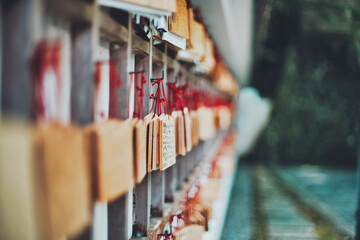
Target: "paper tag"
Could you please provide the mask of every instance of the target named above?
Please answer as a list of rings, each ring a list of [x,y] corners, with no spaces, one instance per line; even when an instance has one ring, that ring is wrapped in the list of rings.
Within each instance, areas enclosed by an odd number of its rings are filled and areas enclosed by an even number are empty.
[[[160,138],[161,142],[160,147],[160,170],[164,170],[176,163],[175,139],[175,122],[173,117],[166,115],[160,118],[160,123],[161,121],[160,128]]]

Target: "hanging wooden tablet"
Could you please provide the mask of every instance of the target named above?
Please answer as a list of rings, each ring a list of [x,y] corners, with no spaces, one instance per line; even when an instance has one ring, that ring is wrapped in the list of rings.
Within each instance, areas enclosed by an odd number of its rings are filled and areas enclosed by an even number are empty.
[[[165,168],[162,166],[163,160],[163,156],[162,149],[163,139],[162,141],[164,126],[167,134],[168,127],[166,123],[165,126],[163,122],[169,120],[163,116],[168,117],[167,112],[168,110],[163,78],[153,78],[151,80],[152,86],[157,86],[155,94],[150,94],[150,100],[152,100],[152,107],[150,112],[153,112],[152,122],[154,123],[153,141],[152,156],[153,156],[152,161],[152,170],[156,170],[160,168]],[[164,153],[168,154],[167,152]]]
[[[175,120],[175,127],[176,145],[176,154],[184,156],[186,154],[185,141],[184,119],[184,118],[181,111],[173,111],[172,116]]]
[[[175,13],[170,17],[169,18],[169,28],[170,32],[171,32],[187,39],[191,38],[190,37],[189,26],[189,19],[187,5],[187,1],[185,0],[176,0],[176,13]]]
[[[83,133],[73,127],[68,127],[57,125],[51,125],[44,128],[37,128],[36,153],[36,172],[39,197],[40,208],[44,210],[42,215],[45,225],[43,234],[47,235],[46,239],[58,239],[63,237],[74,236],[82,231],[90,222],[91,199],[89,162],[85,158]]]
[[[210,139],[215,136],[216,132],[216,128],[214,115],[213,110],[207,107],[200,107],[198,110],[198,115],[199,123],[198,128],[199,126],[199,136],[200,140],[206,140]]]
[[[175,240],[201,240],[202,238],[202,234],[204,230],[204,227],[201,225],[189,225],[179,230],[174,233],[174,236]]]
[[[94,184],[96,191],[95,198],[99,201],[112,201],[128,191],[134,185],[133,166],[133,136],[132,119],[125,120],[127,121],[114,120],[110,120],[90,126],[86,131],[86,135],[89,142],[88,149],[89,157],[94,167],[93,172]]]
[[[147,171],[147,167],[146,163],[147,163],[146,153],[147,147],[146,143],[147,133],[147,126],[143,120],[137,120],[137,121],[134,127],[134,175],[136,183],[140,183],[143,179],[145,176]]]
[[[23,123],[20,123],[13,120],[4,120],[4,117],[0,124],[0,207],[1,211],[0,218],[0,239],[21,239],[36,240],[41,239],[37,231],[36,231],[43,221],[40,220],[36,221],[36,217],[38,213],[35,207],[35,202],[34,179],[35,175],[33,170],[34,166],[34,158],[32,142],[32,133],[30,127]]]
[[[192,123],[191,127],[192,131],[191,130],[192,136],[191,134],[192,141],[192,145],[195,146],[198,144],[199,140],[199,121],[197,111],[193,110],[190,113],[191,119],[191,123]]]
[[[224,107],[219,107],[217,108],[218,122],[218,128],[222,130],[225,130],[229,128],[231,124],[231,111],[229,107],[228,107],[222,106]]]
[[[152,165],[153,147],[153,127],[154,125],[151,119],[153,115],[154,114],[150,113],[144,119],[145,123],[147,126],[147,172],[151,172],[152,170]]]
[[[187,152],[191,151],[193,143],[192,142],[192,120],[190,114],[188,110],[188,108],[184,108],[183,112],[184,116],[184,121],[185,139],[185,144],[186,150]]]
[[[131,72],[130,74],[131,79],[130,86],[134,81],[134,105],[134,110],[132,115],[133,119],[134,127],[134,131],[133,135],[134,139],[133,145],[134,159],[134,175],[136,183],[140,183],[146,175],[147,169],[147,130],[148,120],[142,120],[144,117],[144,100],[143,102],[144,94],[144,86],[147,82],[145,77],[144,72]],[[128,96],[131,96],[130,92]],[[130,105],[128,108],[130,109]],[[132,88],[129,89],[132,90]]]
[[[175,141],[175,123],[174,118],[168,115],[161,115],[160,118],[160,147],[159,145],[160,153],[160,170],[164,170],[173,165],[176,163]]]
[[[190,37],[191,47],[186,50],[191,57],[198,60],[202,60],[205,55],[205,30],[203,25],[197,21],[196,21],[194,16],[194,12],[192,8],[191,8],[187,11],[189,11],[189,19],[190,25],[189,23],[190,29]]]
[[[158,170],[160,166],[160,150],[159,152],[160,144],[160,127],[159,118],[160,117],[156,116],[152,119],[153,129],[153,133],[152,158],[152,170]]]

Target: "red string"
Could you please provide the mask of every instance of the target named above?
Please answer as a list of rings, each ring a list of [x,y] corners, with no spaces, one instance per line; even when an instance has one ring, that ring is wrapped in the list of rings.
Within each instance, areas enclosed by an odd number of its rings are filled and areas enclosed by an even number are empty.
[[[151,82],[152,86],[153,86],[157,85],[157,89],[155,95],[153,94],[150,95],[150,99],[153,100],[151,111],[152,113],[154,110],[154,114],[153,116],[154,118],[157,113],[157,115],[161,115],[163,113],[167,114],[167,102],[163,80],[162,78],[158,78],[156,79],[152,79]]]
[[[183,95],[184,90],[188,87],[184,85],[185,86],[177,87],[175,81],[174,83],[168,83],[169,95],[169,111],[176,110],[180,110],[182,111],[186,106],[186,105],[183,99]]]
[[[144,118],[145,117],[144,108],[144,86],[147,82],[147,80],[146,80],[144,72],[141,72],[141,86],[139,91],[140,107],[139,113],[140,117],[140,118]]]
[[[147,82],[145,77],[144,72],[141,72],[140,77],[140,82],[138,78],[139,74],[135,73],[134,92],[134,108],[133,117],[144,118],[144,99],[143,101],[144,95],[144,86],[146,83]]]

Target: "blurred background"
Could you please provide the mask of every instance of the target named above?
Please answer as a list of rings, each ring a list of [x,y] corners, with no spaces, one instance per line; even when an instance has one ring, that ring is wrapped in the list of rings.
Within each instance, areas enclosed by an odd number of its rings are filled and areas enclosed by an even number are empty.
[[[251,232],[255,239],[342,239],[346,236],[355,237],[357,200],[356,177],[356,168],[358,164],[359,106],[359,17],[359,1],[326,1],[312,0],[306,1],[259,0],[254,2],[253,60],[249,85],[255,89],[260,99],[269,103],[270,112],[257,99],[251,102],[258,102],[251,126],[258,122],[263,122],[260,135],[255,130],[250,135],[257,139],[241,156],[244,161],[252,164],[262,162],[263,164],[253,166],[248,174],[245,170],[242,175],[250,174],[255,179],[257,190],[253,190],[253,183],[244,183],[233,191],[233,199],[255,206],[248,217],[239,216],[232,218],[229,212],[227,223],[230,230],[240,226],[232,223],[239,219],[255,219],[255,226],[250,224],[238,234],[244,237]],[[312,227],[300,221],[299,214],[314,224],[316,234],[310,234]],[[280,207],[281,215],[273,209],[285,204],[284,197],[290,200],[295,207]],[[246,208],[237,207],[235,201],[229,207],[234,211],[245,211]],[[248,199],[243,195],[247,192],[261,198],[258,203],[252,196]],[[240,139],[247,139],[241,133],[242,127],[244,132],[248,132],[249,127],[240,126]],[[293,219],[300,228],[295,229],[290,225]],[[245,89],[240,94],[240,113],[248,111],[242,110],[241,97]],[[238,182],[245,181],[246,177],[238,176]],[[235,236],[228,232],[223,239]],[[271,172],[270,176],[263,170],[264,166]],[[265,182],[271,182],[274,176],[274,182],[270,184]],[[264,234],[255,234],[261,230]],[[279,227],[279,221],[284,225]]]
[[[313,164],[354,169],[357,163],[357,126],[359,114],[358,99],[359,51],[359,7],[357,1],[256,1],[258,12],[256,19],[256,39],[255,56],[252,74],[252,85],[259,90],[261,96],[272,99],[274,106],[270,122],[260,140],[257,147],[257,157],[284,164]]]

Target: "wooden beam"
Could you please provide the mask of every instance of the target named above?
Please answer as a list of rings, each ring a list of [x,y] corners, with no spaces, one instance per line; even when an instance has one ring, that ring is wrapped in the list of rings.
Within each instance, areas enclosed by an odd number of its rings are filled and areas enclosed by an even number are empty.
[[[54,0],[45,0],[45,9],[51,13],[66,19],[67,20],[74,22],[78,21],[83,22],[91,22],[93,17],[93,9],[94,5],[86,2],[84,1],[76,0],[78,1],[70,0],[60,0],[62,1]]]
[[[144,40],[140,37],[134,33],[132,33],[132,52],[138,55],[144,55],[149,54],[149,49],[150,43],[148,41]]]
[[[164,63],[166,61],[165,54],[165,53],[158,49],[159,48],[153,47],[153,61],[155,62]]]
[[[121,42],[123,43],[128,41],[128,29],[124,26],[117,22],[111,17],[106,13],[100,10],[99,19],[100,17],[100,34],[101,38],[105,39],[112,42]]]

